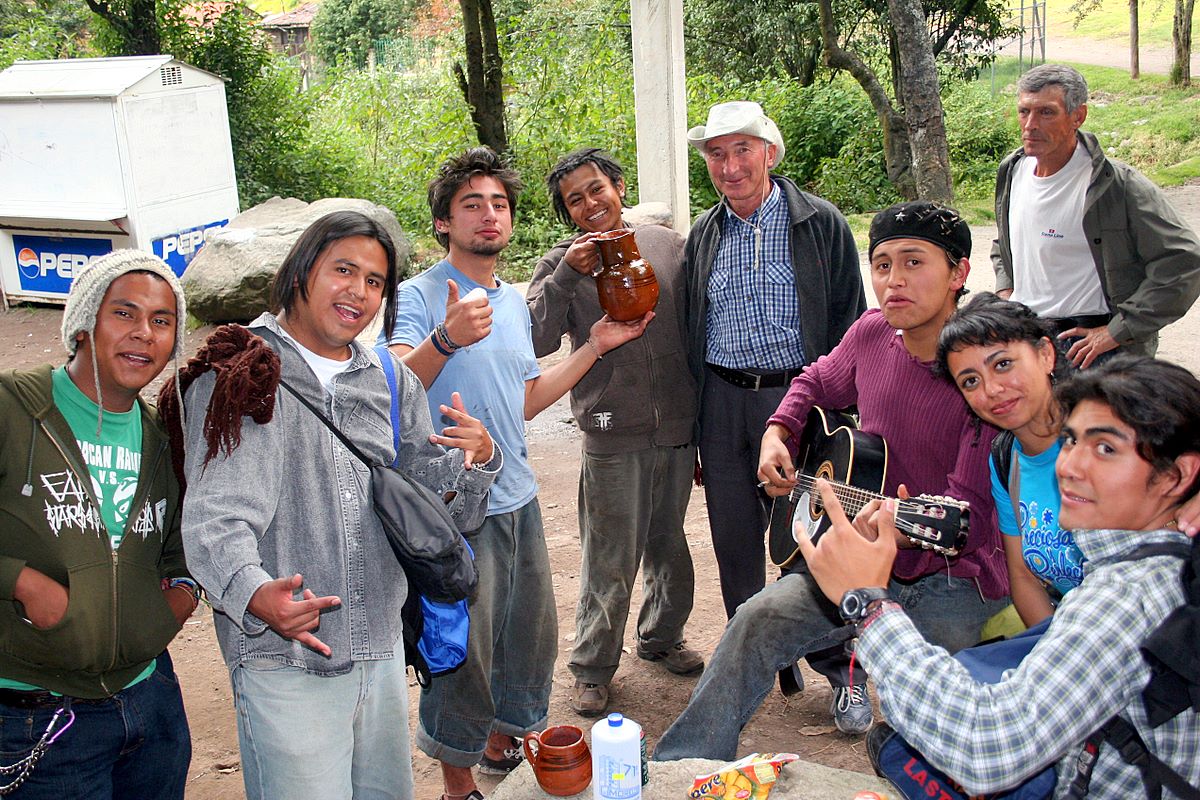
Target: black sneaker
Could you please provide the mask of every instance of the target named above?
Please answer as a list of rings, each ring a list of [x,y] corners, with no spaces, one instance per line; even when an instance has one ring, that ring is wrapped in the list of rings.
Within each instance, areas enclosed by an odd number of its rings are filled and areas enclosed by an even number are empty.
[[[502,776],[507,775],[517,768],[524,759],[523,749],[520,740],[510,737],[512,746],[504,749],[502,759],[493,759],[485,754],[482,758],[479,767],[479,773]]]

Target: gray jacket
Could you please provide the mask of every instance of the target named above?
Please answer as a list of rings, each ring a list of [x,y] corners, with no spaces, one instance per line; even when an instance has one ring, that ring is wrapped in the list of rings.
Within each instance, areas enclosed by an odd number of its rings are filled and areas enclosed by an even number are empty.
[[[1200,240],[1175,211],[1160,189],[1142,174],[1126,164],[1106,157],[1094,135],[1080,130],[1079,141],[1091,157],[1092,173],[1085,197],[1083,228],[1112,317],[1107,330],[1126,352],[1155,355],[1159,330],[1185,315],[1200,294]],[[1020,147],[1002,162],[998,172],[995,203],[998,234],[991,251],[997,291],[1014,288],[1009,221],[1012,176],[1025,153]]]
[[[681,446],[690,442],[698,404],[694,380],[688,370],[683,314],[685,286],[682,267],[683,241],[677,232],[655,224],[638,227],[635,234],[640,253],[653,266],[660,290],[655,317],[642,336],[615,349],[596,362],[571,391],[571,408],[584,437],[584,451],[595,454],[628,452],[653,446]],[[573,236],[552,248],[537,264],[527,294],[535,354],[541,357],[557,351],[563,334],[570,334],[572,352],[586,346],[591,327],[602,315],[595,280],[576,271],[565,262],[564,255],[577,236]]]
[[[800,190],[790,179],[773,175],[772,179],[782,190],[791,222],[790,247],[798,299],[805,355],[810,363],[833,349],[851,325],[867,308],[856,246],[848,222],[832,203]],[[697,218],[687,238],[685,252],[685,270],[687,277],[687,317],[689,365],[702,390],[707,340],[708,281],[717,255],[726,215],[726,204],[720,203]]]
[[[214,384],[213,371],[196,378],[186,395],[185,472],[188,484],[183,511],[183,543],[193,576],[205,587],[214,608],[218,641],[230,669],[247,659],[269,659],[328,676],[347,673],[353,662],[391,658],[401,631],[401,608],[408,590],[404,574],[390,549],[372,507],[368,469],[338,441],[314,415],[281,386],[276,392],[273,419],[263,426],[243,416],[240,443],[227,458],[220,453],[202,470],[204,450],[203,426]],[[375,463],[391,464],[394,456],[389,389],[376,353],[354,342],[351,367],[334,379],[332,396],[325,392],[295,346],[283,337],[274,315],[263,314],[248,327],[280,355],[282,377],[319,407]],[[428,441],[432,428],[425,394],[417,378],[397,361],[401,437],[400,466],[437,493],[457,492],[449,508],[462,530],[482,524],[488,489],[496,473],[464,469],[461,450],[448,451]],[[246,609],[253,593],[267,581],[297,573],[317,596],[337,595],[342,605],[324,612],[317,636],[333,650],[329,658],[279,635]]]

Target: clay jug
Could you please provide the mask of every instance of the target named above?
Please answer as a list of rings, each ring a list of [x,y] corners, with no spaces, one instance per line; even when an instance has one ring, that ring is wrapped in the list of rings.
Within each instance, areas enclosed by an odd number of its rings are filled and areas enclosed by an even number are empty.
[[[649,311],[655,308],[659,294],[659,287],[652,265],[640,255],[632,229],[619,229],[599,234],[594,240],[599,247],[601,267],[596,276],[600,306],[612,319],[623,322],[639,319]]]
[[[538,783],[547,793],[557,796],[570,796],[581,792],[590,784],[592,776],[592,762],[589,749],[580,728],[572,725],[552,726],[541,733],[532,732],[525,735],[523,747],[526,757],[534,771]]]

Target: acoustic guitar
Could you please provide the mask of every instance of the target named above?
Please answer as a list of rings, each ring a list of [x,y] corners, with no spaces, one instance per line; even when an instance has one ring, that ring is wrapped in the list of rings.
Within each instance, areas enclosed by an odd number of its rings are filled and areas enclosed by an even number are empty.
[[[795,463],[797,486],[787,495],[774,499],[768,535],[768,551],[775,566],[786,569],[799,558],[798,535],[817,540],[831,525],[814,484],[818,477],[828,480],[847,515],[851,519],[872,500],[881,499],[887,468],[887,445],[882,438],[859,430],[855,418],[845,413],[814,408],[808,416]],[[923,495],[898,502],[896,527],[918,546],[952,556],[957,555],[966,543],[969,521],[969,503],[949,497]]]

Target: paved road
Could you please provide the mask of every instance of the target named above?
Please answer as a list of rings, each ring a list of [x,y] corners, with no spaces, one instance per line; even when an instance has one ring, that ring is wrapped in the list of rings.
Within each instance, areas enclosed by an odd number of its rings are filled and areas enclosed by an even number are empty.
[[[1061,61],[1111,67],[1128,70],[1130,64],[1128,35],[1100,40],[1066,35],[1055,29],[1069,27],[1069,23],[1063,22],[1057,25],[1052,23],[1048,26],[1046,46],[1046,61],[1051,62]],[[1139,64],[1141,73],[1167,75],[1174,60],[1171,46],[1150,46],[1142,45],[1139,49]],[[1200,37],[1194,37],[1191,71],[1194,78],[1200,80]],[[1014,42],[999,51],[1004,55],[1017,57],[1019,48]]]

